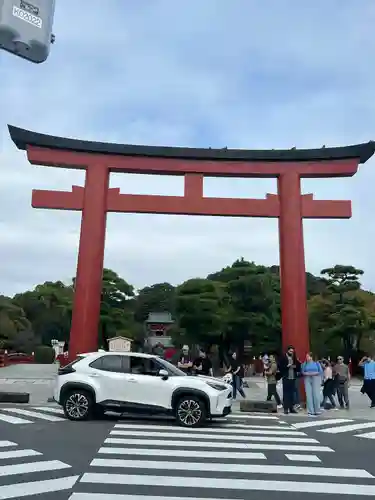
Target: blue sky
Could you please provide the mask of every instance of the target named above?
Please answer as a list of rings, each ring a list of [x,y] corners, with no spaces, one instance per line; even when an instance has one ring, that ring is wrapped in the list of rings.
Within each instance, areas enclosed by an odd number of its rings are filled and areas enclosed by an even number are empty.
[[[162,145],[247,148],[296,148],[345,145],[375,139],[375,71],[372,63],[375,53],[375,2],[371,0],[339,0],[304,2],[293,0],[134,0],[66,0],[57,2],[54,29],[56,40],[47,63],[35,65],[0,52],[0,261],[1,293],[14,294],[46,280],[68,279],[75,274],[81,214],[31,209],[31,188],[67,189],[84,181],[83,173],[28,165],[23,152],[17,151],[9,139],[5,124],[9,123],[44,133],[102,141]],[[113,214],[108,217],[105,265],[112,268],[137,287],[166,280],[176,284],[193,276],[203,276],[230,263],[240,256],[268,265],[279,263],[277,220],[207,218]],[[353,199],[353,218],[348,221],[305,221],[306,267],[313,273],[336,263],[352,264],[365,270],[364,285],[375,290],[375,273],[372,256],[375,231],[371,219],[374,212],[375,160],[370,160],[353,179],[313,180],[303,181],[303,192],[315,192],[316,199]],[[130,175],[111,175],[111,187],[120,187],[122,192],[153,194],[182,194],[183,178],[165,178]],[[206,179],[205,195],[240,197],[264,197],[266,192],[276,192],[276,180]]]

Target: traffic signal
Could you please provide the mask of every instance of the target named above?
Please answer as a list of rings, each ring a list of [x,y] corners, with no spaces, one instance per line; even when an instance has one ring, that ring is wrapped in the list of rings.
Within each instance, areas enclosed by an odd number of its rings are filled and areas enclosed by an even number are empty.
[[[55,0],[0,0],[0,48],[35,63],[41,63],[45,61],[49,54],[51,44],[54,42],[54,36],[52,30],[55,7]]]

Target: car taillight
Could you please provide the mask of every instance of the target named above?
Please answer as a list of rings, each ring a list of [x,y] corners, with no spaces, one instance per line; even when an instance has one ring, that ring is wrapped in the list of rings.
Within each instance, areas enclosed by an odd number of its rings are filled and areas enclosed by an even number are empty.
[[[62,367],[58,369],[58,375],[61,375],[70,374],[76,371],[72,366],[67,365],[66,367]]]

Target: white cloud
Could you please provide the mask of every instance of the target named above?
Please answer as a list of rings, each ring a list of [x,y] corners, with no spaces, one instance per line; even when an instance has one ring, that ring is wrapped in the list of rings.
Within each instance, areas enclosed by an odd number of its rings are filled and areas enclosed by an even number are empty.
[[[69,279],[75,273],[80,217],[78,213],[34,210],[30,206],[32,188],[70,189],[72,184],[83,184],[83,172],[31,166],[10,141],[6,127],[8,123],[49,134],[112,142],[209,147],[280,148],[343,145],[375,139],[375,118],[373,96],[375,73],[369,61],[373,60],[375,48],[373,33],[375,6],[372,0],[353,2],[349,0],[316,1],[309,6],[297,0],[264,1],[240,0],[233,2],[218,0],[143,0],[137,3],[118,0],[65,0],[57,3],[54,29],[56,40],[47,63],[33,65],[4,53],[0,53],[0,227],[1,231],[0,260],[1,293],[13,294],[48,279]],[[113,268],[136,286],[166,280],[176,283],[193,276],[204,275],[228,264],[240,256],[266,264],[278,263],[278,241],[277,222],[272,220],[233,219],[112,214],[108,218],[108,228],[105,265]],[[353,264],[365,269],[365,286],[375,288],[375,272],[372,265],[372,245],[375,240],[374,228],[370,221],[375,205],[372,189],[375,179],[373,159],[352,179],[303,181],[303,192],[314,192],[317,198],[353,199],[353,218],[349,221],[305,221],[306,267],[314,272],[337,262]],[[112,175],[111,184],[124,192],[164,194],[182,194],[182,179],[136,176]],[[204,184],[208,196],[259,197],[276,190],[275,180],[208,180]]]

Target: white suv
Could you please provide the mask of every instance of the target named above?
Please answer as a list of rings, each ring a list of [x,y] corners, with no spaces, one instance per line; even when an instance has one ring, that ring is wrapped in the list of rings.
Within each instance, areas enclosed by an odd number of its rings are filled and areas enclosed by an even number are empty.
[[[218,379],[202,376],[189,376],[168,362],[156,356],[141,353],[96,352],[79,355],[75,361],[59,370],[54,391],[54,398],[63,408],[66,417],[71,420],[86,420],[90,418],[102,416],[106,410],[121,413],[140,413],[145,414],[166,413],[174,415],[178,424],[187,427],[195,427],[201,425],[209,418],[226,416],[231,412],[232,400],[231,386]]]

